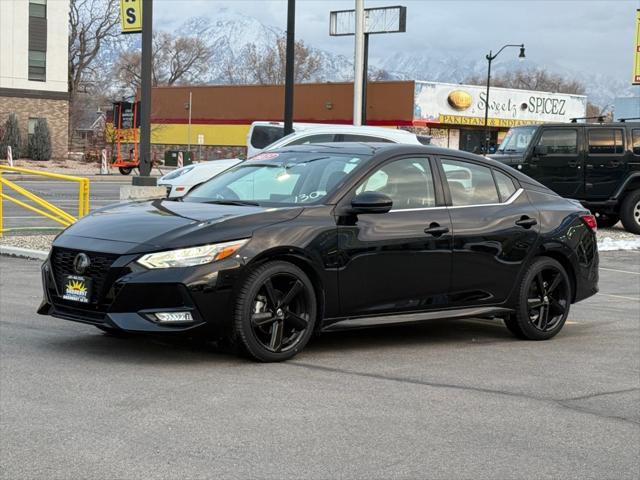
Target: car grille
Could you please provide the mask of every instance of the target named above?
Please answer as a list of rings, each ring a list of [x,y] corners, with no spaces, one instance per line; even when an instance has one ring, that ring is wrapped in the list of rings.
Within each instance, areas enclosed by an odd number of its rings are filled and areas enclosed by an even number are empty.
[[[90,265],[82,275],[91,278],[92,282],[92,290],[90,303],[99,303],[104,295],[108,272],[111,266],[118,256],[100,253],[84,252],[90,259]],[[78,275],[74,270],[73,263],[76,255],[82,251],[59,248],[54,248],[51,257],[51,263],[55,281],[59,292],[64,288],[64,277],[67,275]]]

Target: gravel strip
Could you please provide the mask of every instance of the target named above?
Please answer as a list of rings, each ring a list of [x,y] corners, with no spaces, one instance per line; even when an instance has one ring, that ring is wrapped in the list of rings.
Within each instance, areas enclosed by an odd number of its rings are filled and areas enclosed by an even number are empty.
[[[11,236],[7,236],[0,238],[0,245],[17,247],[35,250],[48,251],[56,235],[13,235]]]

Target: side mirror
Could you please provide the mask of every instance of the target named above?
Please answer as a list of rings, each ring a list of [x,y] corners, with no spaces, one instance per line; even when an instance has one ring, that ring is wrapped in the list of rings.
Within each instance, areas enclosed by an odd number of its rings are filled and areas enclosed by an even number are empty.
[[[386,213],[391,210],[393,203],[392,199],[388,196],[382,193],[373,191],[366,191],[357,195],[352,199],[350,213]]]
[[[539,156],[544,156],[548,154],[548,147],[543,145],[536,145],[534,148],[533,153],[534,155]]]

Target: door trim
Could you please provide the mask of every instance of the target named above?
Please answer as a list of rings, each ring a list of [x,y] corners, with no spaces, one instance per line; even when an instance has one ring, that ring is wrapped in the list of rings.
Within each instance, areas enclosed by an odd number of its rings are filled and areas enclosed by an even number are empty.
[[[323,332],[337,331],[347,329],[367,328],[388,325],[408,324],[433,320],[448,319],[458,319],[500,314],[507,313],[513,313],[513,309],[502,307],[473,307],[467,308],[424,312],[358,317],[347,318],[339,320],[321,328]]]

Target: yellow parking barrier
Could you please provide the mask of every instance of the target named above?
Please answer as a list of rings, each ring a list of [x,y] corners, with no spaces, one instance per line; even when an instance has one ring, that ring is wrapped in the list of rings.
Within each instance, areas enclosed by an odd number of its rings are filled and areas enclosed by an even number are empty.
[[[0,237],[6,232],[13,229],[5,229],[3,225],[3,210],[2,206],[4,199],[17,205],[54,221],[66,227],[89,213],[89,179],[75,176],[45,172],[23,168],[6,166],[0,165]],[[78,214],[76,218],[72,215],[19,185],[3,177],[2,174],[7,172],[13,172],[31,175],[35,175],[58,180],[69,181],[73,181],[78,183]],[[36,207],[23,201],[8,195],[3,192],[3,186],[8,188],[23,196],[37,205]]]

